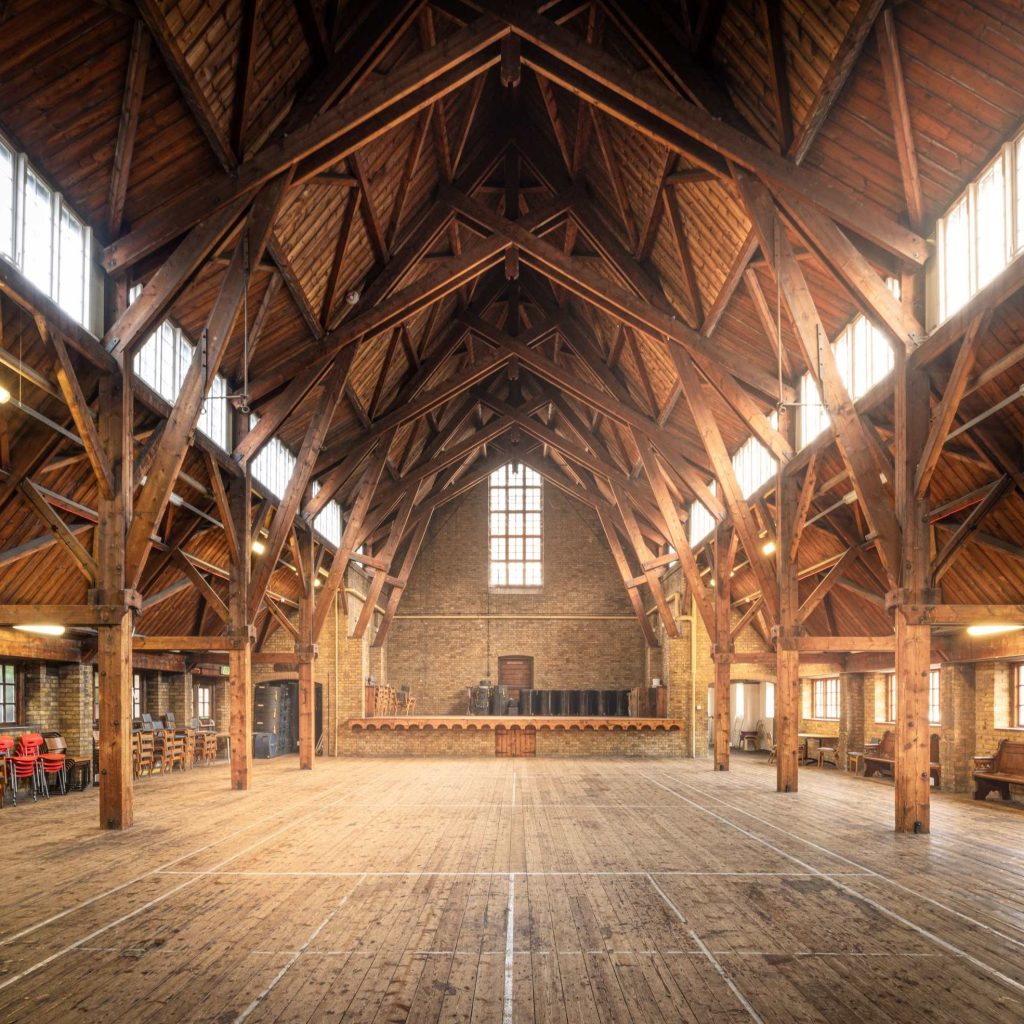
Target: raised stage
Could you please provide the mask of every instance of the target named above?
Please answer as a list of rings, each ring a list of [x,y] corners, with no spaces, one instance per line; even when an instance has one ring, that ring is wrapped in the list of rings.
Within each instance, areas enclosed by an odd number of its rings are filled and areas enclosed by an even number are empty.
[[[687,723],[680,719],[656,718],[547,716],[413,716],[350,718],[339,726],[339,753],[344,755],[391,756],[617,756],[659,757],[681,756],[688,751]]]

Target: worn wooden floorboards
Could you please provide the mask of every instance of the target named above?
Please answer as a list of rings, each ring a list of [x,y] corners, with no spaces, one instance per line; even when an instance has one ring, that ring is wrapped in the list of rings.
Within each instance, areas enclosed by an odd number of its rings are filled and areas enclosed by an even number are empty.
[[[1,811],[3,883],[0,887],[0,1021],[285,1022],[566,1024],[664,1022],[1020,1022],[1024,1013],[1024,812],[936,795],[931,836],[898,836],[891,831],[893,792],[888,784],[816,769],[802,773],[800,794],[776,795],[773,772],[759,758],[735,757],[731,772],[713,774],[707,761],[547,760],[320,760],[314,773],[300,773],[291,757],[258,764],[252,793],[232,793],[223,766],[139,782],[136,828],[125,834],[99,832],[94,792]]]

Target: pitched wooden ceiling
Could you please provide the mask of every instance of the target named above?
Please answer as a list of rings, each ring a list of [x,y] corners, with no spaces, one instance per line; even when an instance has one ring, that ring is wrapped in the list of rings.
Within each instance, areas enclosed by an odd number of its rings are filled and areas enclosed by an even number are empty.
[[[696,497],[726,511],[707,491],[718,449],[733,451],[753,432],[788,457],[788,443],[764,418],[788,400],[808,361],[751,209],[760,194],[794,254],[825,332],[833,338],[858,310],[886,320],[896,343],[915,344],[913,316],[886,304],[881,281],[923,262],[930,226],[1024,118],[1019,66],[1024,14],[1010,2],[774,0],[504,3],[497,0],[350,0],[142,0],[130,3],[14,0],[4,5],[0,49],[0,124],[93,227],[114,279],[146,285],[142,302],[115,322],[106,343],[130,349],[166,313],[199,340],[229,276],[249,201],[278,184],[263,257],[250,271],[244,316],[235,318],[219,368],[264,420],[253,441],[275,434],[298,452],[325,408],[331,416],[311,472],[323,490],[303,507],[310,514],[332,495],[349,511],[379,464],[380,481],[365,513],[371,557],[398,541],[407,550],[427,508],[513,453],[607,516],[637,578],[674,538],[670,519]],[[837,508],[809,529],[801,553],[807,596],[848,547],[863,548],[807,620],[816,632],[872,634],[892,629],[881,599],[887,581],[858,503]],[[1024,503],[1006,484],[984,525],[943,572],[942,585],[959,601],[1024,598],[1024,563],[1017,548]],[[951,503],[1016,473],[1021,425],[1012,406],[945,451],[932,486],[933,506]],[[143,631],[178,633],[217,627],[170,557],[160,555],[143,572]],[[999,375],[973,383],[960,418],[988,407],[1018,386],[1016,298],[994,314],[978,365],[1008,356]],[[5,600],[45,600],[42,589],[85,586],[60,545],[0,565]],[[86,537],[96,490],[84,461],[57,440],[37,480],[65,500],[64,514]],[[33,404],[60,422],[67,420],[31,319],[5,301],[3,342],[41,376],[24,384]],[[221,532],[180,507],[163,526],[215,580],[224,555]],[[842,453],[830,447],[817,459],[813,517],[851,490]],[[177,487],[198,510],[216,513],[206,457],[192,450]],[[39,517],[18,497],[0,527],[0,549],[18,549],[39,535]],[[733,592],[741,598],[762,589],[756,550],[741,557]],[[892,411],[883,395],[867,422],[884,449],[892,430]],[[936,554],[981,496],[935,523]],[[272,590],[287,602],[296,595],[287,565],[273,573]],[[12,418],[10,449],[38,434],[38,424]],[[755,531],[772,530],[772,496],[749,513]],[[143,445],[160,418],[140,412],[136,429]],[[125,124],[135,117],[138,130],[126,151]],[[933,368],[940,388],[953,358]],[[251,458],[256,444],[242,441],[236,457]],[[205,230],[204,246],[182,255]]]

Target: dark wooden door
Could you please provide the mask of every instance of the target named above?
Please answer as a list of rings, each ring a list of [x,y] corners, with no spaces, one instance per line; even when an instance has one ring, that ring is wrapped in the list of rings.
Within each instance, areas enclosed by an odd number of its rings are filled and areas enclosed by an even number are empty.
[[[499,757],[513,757],[536,756],[536,730],[534,726],[502,726],[497,727],[495,731],[495,755]]]
[[[533,658],[529,656],[499,656],[498,661],[498,684],[506,686],[510,689],[527,689],[533,687]]]

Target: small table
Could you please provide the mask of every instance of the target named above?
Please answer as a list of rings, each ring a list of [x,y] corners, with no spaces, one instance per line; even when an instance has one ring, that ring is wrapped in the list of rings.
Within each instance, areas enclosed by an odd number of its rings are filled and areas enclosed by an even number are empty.
[[[847,751],[847,770],[859,775],[864,755],[864,752],[856,751]]]
[[[817,755],[812,756],[810,752],[810,746],[809,741],[814,740],[820,747],[821,741],[834,738],[833,736],[825,734],[812,734],[798,733],[798,739],[801,740],[804,748],[803,757],[799,759],[801,764],[813,764],[817,763]]]

